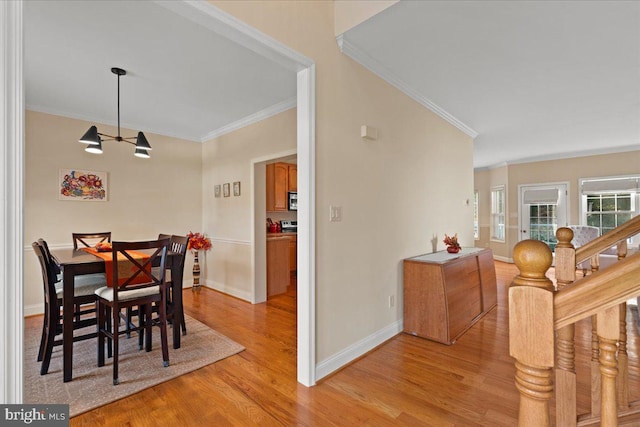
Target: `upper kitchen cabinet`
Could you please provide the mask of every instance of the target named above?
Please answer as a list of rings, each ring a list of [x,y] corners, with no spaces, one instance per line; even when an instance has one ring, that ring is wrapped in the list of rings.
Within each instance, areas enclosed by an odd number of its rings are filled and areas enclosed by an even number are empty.
[[[288,192],[293,192],[297,191],[297,164],[280,163],[266,164],[266,211],[288,211]]]
[[[291,192],[297,192],[297,165],[295,164],[288,164],[288,191]]]

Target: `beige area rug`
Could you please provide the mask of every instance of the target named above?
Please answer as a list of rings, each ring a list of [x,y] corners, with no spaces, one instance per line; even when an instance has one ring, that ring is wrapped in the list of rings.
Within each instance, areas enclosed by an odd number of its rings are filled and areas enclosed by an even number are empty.
[[[128,339],[124,336],[120,337],[119,385],[113,387],[112,382],[113,369],[112,359],[106,358],[105,367],[97,367],[96,339],[74,343],[73,366],[73,380],[65,384],[62,380],[62,346],[54,347],[48,375],[40,376],[40,363],[36,361],[40,337],[42,329],[30,328],[25,330],[24,391],[24,403],[57,404],[70,404],[70,416],[74,416],[114,401],[236,354],[244,350],[242,346],[194,319],[186,315],[187,335],[182,335],[181,348],[176,350],[172,348],[171,328],[168,327],[170,367],[163,367],[159,328],[154,327],[152,352],[139,351],[137,334]]]

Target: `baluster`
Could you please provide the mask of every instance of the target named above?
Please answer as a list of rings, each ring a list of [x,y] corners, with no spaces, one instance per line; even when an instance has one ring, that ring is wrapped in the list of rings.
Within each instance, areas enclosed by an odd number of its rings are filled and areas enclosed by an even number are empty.
[[[619,326],[620,306],[616,305],[597,314],[597,328],[599,341],[600,355],[601,391],[601,425],[609,427],[614,427],[618,425],[617,412],[617,402],[616,379],[618,375],[618,367],[616,358],[617,344],[619,337]]]
[[[597,331],[597,316],[591,316],[592,325],[591,358],[590,364],[591,380],[591,414],[594,416],[599,416],[601,407],[601,381],[600,372],[599,355],[600,357],[599,343]]]
[[[617,244],[617,254],[618,260],[620,260],[626,257],[627,253],[627,243],[626,239],[621,241]]]
[[[552,255],[548,246],[540,241],[527,240],[519,242],[514,248],[513,256],[520,273],[513,281],[509,289],[509,325],[510,355],[516,359],[516,385],[520,395],[519,417],[518,426],[523,427],[546,427],[550,426],[549,401],[553,393],[552,370],[554,361],[553,284],[545,275],[552,262]]]
[[[629,406],[629,380],[628,365],[627,342],[627,325],[626,320],[627,306],[625,302],[620,305],[620,317],[619,330],[620,338],[618,344],[618,356],[617,356],[619,372],[618,379],[618,385],[617,389],[618,393],[617,399],[618,403],[618,408],[623,409],[627,409]]]
[[[575,330],[575,325],[571,324],[557,331],[556,340],[556,369],[555,373],[556,383],[556,424],[560,426],[575,426],[577,422],[577,399],[576,395],[577,381],[575,370],[575,344],[574,340]],[[558,291],[574,282],[576,277],[575,247],[570,243],[573,238],[573,231],[568,228],[559,228],[556,233],[557,243],[555,250],[555,258],[556,262],[555,271]]]

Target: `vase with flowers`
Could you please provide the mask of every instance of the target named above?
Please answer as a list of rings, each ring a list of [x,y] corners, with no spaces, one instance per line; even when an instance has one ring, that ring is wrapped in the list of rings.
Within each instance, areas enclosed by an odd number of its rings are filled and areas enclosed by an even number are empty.
[[[210,249],[212,245],[210,239],[203,233],[196,232],[198,233],[189,232],[187,236],[188,236],[189,240],[188,245],[188,249],[193,253],[194,257],[194,262],[192,271],[193,275],[193,290],[199,290],[200,288],[199,277],[200,279],[200,269],[198,255],[200,250],[206,251]]]
[[[457,237],[457,233],[453,235],[455,236],[448,236],[446,233],[443,241],[447,246],[447,252],[450,253],[457,253],[460,251],[461,247],[458,241]]]

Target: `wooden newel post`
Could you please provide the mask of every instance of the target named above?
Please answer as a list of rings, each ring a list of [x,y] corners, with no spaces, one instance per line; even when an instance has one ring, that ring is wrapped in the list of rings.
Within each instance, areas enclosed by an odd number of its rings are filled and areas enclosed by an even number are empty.
[[[510,355],[516,359],[516,386],[520,392],[519,427],[546,427],[550,425],[549,402],[553,392],[552,371],[554,360],[553,284],[545,275],[552,263],[552,255],[548,246],[542,242],[533,240],[520,241],[515,247],[513,256],[520,273],[513,281],[509,289],[509,327]]]
[[[577,380],[575,370],[575,324],[570,324],[557,331],[556,338],[556,365],[555,376],[556,398],[556,425],[567,427],[577,426]],[[569,228],[562,227],[556,231],[557,244],[555,250],[555,272],[557,283],[557,289],[560,290],[576,280],[576,262],[575,249],[571,242],[575,233]]]

